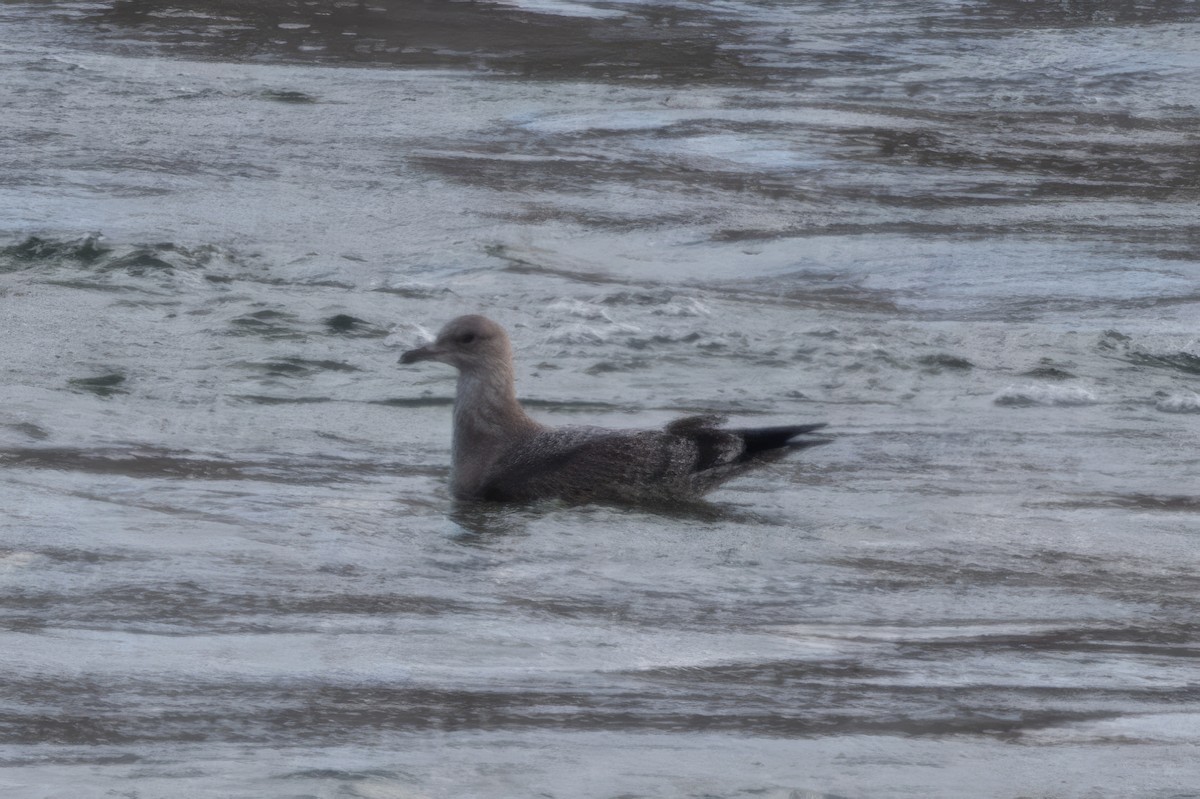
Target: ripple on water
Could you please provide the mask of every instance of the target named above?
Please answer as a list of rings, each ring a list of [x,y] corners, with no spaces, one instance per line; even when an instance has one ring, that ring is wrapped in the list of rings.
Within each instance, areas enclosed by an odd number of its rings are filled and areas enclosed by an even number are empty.
[[[1165,413],[1182,413],[1187,414],[1200,413],[1200,394],[1193,392],[1170,393],[1158,397],[1155,403],[1157,409]]]
[[[996,405],[1008,407],[1028,407],[1032,406],[1071,407],[1094,405],[1102,401],[1093,391],[1077,386],[1063,386],[1051,384],[1027,384],[1008,386],[1000,391],[993,400]]]
[[[791,797],[801,783],[853,796],[1006,797],[1047,793],[1185,795],[1194,789],[1200,589],[1195,564],[1195,280],[1195,33],[1188,3],[877,3],[569,4],[590,13],[564,19],[558,3],[179,2],[3,4],[5,103],[0,132],[23,156],[0,161],[0,194],[13,219],[0,249],[5,344],[0,453],[0,740],[4,782],[43,786],[42,793],[472,795]],[[828,420],[834,443],[731,484],[699,508],[456,507],[447,493],[452,370],[398,370],[395,351],[456,315],[480,309],[513,330],[522,394],[545,421],[655,427],[681,413],[722,408],[766,425]],[[355,69],[364,64],[458,70]]]

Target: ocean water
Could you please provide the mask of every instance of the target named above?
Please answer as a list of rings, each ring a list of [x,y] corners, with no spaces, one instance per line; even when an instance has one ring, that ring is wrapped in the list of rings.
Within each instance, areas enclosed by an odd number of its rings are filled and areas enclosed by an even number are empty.
[[[889,797],[1200,797],[1200,221],[1200,9],[1195,2],[660,2],[359,3],[211,0],[2,3],[0,25],[0,797],[734,798]],[[744,425],[826,421],[833,442],[726,485],[701,509],[455,504],[447,490],[453,373],[439,365],[398,366],[398,354],[457,314],[482,311],[509,327],[518,357],[518,392],[543,422],[657,427],[686,412],[717,411]]]

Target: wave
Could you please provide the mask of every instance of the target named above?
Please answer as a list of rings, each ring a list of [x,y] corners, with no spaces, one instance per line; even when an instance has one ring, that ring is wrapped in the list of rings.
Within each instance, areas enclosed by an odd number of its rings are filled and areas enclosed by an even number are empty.
[[[1099,398],[1089,390],[1074,386],[1040,385],[1026,384],[1028,385],[1011,385],[1001,390],[994,399],[995,405],[1013,407],[1048,406],[1083,406],[1096,404],[1100,402]]]

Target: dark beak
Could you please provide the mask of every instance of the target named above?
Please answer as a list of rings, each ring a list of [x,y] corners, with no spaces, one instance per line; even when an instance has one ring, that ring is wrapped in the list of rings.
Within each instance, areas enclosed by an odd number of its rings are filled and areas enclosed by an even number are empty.
[[[434,359],[440,354],[440,350],[436,349],[435,345],[432,344],[410,350],[403,353],[399,361],[402,364],[410,364],[421,361]]]

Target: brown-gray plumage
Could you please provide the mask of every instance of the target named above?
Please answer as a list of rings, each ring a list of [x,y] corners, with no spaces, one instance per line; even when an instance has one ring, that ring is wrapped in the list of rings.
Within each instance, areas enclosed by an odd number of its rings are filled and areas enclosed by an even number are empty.
[[[456,367],[459,374],[454,409],[452,467],[452,490],[457,499],[514,501],[556,498],[572,501],[608,500],[642,502],[691,501],[740,473],[826,440],[797,438],[825,426],[820,424],[758,428],[722,429],[720,416],[691,416],[674,421],[661,430],[617,430],[586,426],[547,427],[530,418],[516,398],[511,345],[503,327],[482,316],[472,315],[455,318],[442,329],[433,343],[403,353],[401,364],[433,359]]]

